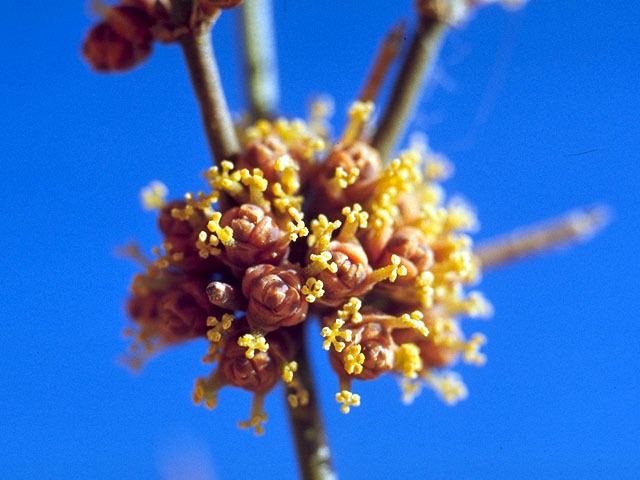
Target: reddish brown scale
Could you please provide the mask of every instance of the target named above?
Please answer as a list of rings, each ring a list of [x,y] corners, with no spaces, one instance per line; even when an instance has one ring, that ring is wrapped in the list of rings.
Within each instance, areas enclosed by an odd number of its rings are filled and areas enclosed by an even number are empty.
[[[171,212],[175,209],[182,210],[186,205],[185,200],[175,200],[166,204],[160,211],[158,219],[158,226],[165,238],[165,243],[169,244],[167,250],[169,264],[179,268],[188,273],[208,273],[220,270],[221,265],[217,258],[213,256],[203,259],[199,254],[196,245],[200,231],[206,230],[208,219],[201,210],[195,210],[194,215],[188,220],[182,220],[175,217]]]
[[[353,296],[360,296],[372,288],[372,284],[367,280],[371,270],[366,253],[357,242],[346,242],[332,241],[329,245],[329,250],[332,255],[332,262],[336,263],[338,271],[334,274],[327,270],[323,270],[314,276],[323,282],[325,294],[317,300],[318,304],[334,307],[338,307],[344,304],[347,299]]]
[[[148,45],[153,40],[151,29],[154,23],[153,19],[145,9],[137,6],[122,5],[109,8],[105,16],[104,22],[111,26],[118,35],[135,45],[143,44]]]
[[[425,324],[430,331],[430,335],[425,337],[413,329],[399,329],[393,331],[393,338],[397,344],[408,343],[414,343],[420,348],[420,355],[425,369],[432,368],[441,368],[452,365],[456,360],[459,354],[457,350],[448,346],[443,343],[438,344],[434,342],[434,338],[438,336],[435,330],[435,321],[427,315],[424,319]],[[447,334],[450,339],[459,341],[464,338],[457,322],[452,322],[453,330]]]
[[[276,161],[281,157],[288,154],[289,152],[285,144],[276,135],[270,135],[260,141],[256,141],[248,145],[243,153],[238,157],[237,164],[238,168],[246,168],[250,170],[254,168],[260,168],[267,180],[271,183],[280,181],[281,174],[275,168]]]
[[[260,207],[252,204],[246,204],[233,208],[225,212],[220,222],[223,227],[230,227],[233,231],[234,245],[225,248],[220,259],[228,264],[234,273],[240,277],[248,267],[260,264],[266,264],[279,265],[288,254],[289,238],[287,233],[280,229],[274,218]]]
[[[134,44],[121,36],[111,26],[103,22],[94,26],[89,32],[84,42],[82,51],[84,57],[95,70],[105,72],[125,71],[132,68],[146,59],[149,55],[151,51],[151,44]]]
[[[361,141],[357,141],[346,148],[339,144],[335,146],[322,166],[320,188],[322,196],[335,208],[356,202],[365,203],[370,197],[382,167],[378,152],[371,146]],[[348,174],[355,166],[359,171],[359,175],[356,181],[345,189],[336,189],[331,180],[335,177],[335,172],[337,167],[342,167]]]
[[[169,290],[163,294],[158,303],[158,316],[164,328],[173,335],[186,339],[204,336],[208,330],[207,317],[212,316],[218,316],[222,313],[210,303],[206,294],[206,282],[200,278],[187,278],[177,283]]]
[[[248,300],[247,313],[247,321],[253,330],[265,332],[270,332],[281,327],[293,326],[305,320],[308,309],[308,305],[301,292],[302,278],[298,270],[294,266],[279,267],[267,264],[262,264],[250,268],[246,271],[242,283],[242,292]]]
[[[402,277],[398,277],[394,285],[400,286],[413,285],[418,274],[428,269],[433,263],[433,253],[428,244],[426,239],[419,229],[412,227],[402,227],[395,231],[387,242],[383,250],[373,264],[377,267],[383,267],[390,264],[392,255],[400,256],[402,264],[407,268],[407,275]]]
[[[393,369],[394,353],[396,345],[391,334],[391,330],[384,323],[375,321],[375,315],[364,315],[362,323],[358,324],[346,323],[345,327],[353,331],[353,340],[348,343],[344,351],[339,353],[332,349],[330,357],[333,368],[340,375],[344,377],[351,377],[363,380],[372,380]],[[349,375],[344,369],[344,355],[346,348],[355,344],[361,344],[361,352],[365,357],[362,372],[356,375]]]
[[[265,352],[256,351],[252,359],[246,358],[246,348],[238,345],[238,339],[247,331],[246,330],[236,333],[227,338],[220,362],[220,371],[226,381],[230,384],[258,394],[264,394],[268,392],[277,384],[281,377],[281,364],[293,356],[293,348],[291,338],[286,334],[279,331],[265,337],[270,348]]]

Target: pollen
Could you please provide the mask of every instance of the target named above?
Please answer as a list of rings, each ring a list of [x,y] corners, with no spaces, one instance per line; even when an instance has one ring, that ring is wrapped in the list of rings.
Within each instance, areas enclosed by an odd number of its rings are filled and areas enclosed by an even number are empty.
[[[344,363],[344,367],[346,372],[351,375],[357,375],[363,372],[363,366],[365,359],[365,355],[361,352],[362,348],[360,344],[355,344],[350,346],[345,349],[343,355]]]
[[[416,287],[417,295],[421,305],[425,308],[430,308],[433,306],[434,296],[434,287],[433,289],[434,276],[431,272],[427,271],[423,271],[416,278]]]
[[[423,367],[423,363],[420,356],[420,350],[418,346],[412,343],[404,343],[399,346],[395,353],[394,360],[394,369],[402,373],[403,376],[410,379],[414,379],[418,377],[418,373]]]
[[[356,203],[352,206],[347,206],[342,209],[341,213],[345,217],[345,221],[338,237],[340,241],[347,241],[354,238],[358,228],[365,229],[368,224],[369,214],[365,212],[360,204]]]
[[[165,204],[168,193],[168,189],[165,184],[159,181],[151,181],[149,185],[141,189],[140,193],[140,197],[142,205],[145,210],[160,210]]]
[[[333,232],[339,228],[342,223],[339,219],[329,223],[329,221],[325,214],[320,214],[317,219],[311,220],[311,235],[307,238],[308,245],[318,251],[324,251],[328,249]]]
[[[360,174],[360,170],[356,167],[351,167],[348,171],[344,169],[344,167],[340,166],[335,169],[334,175],[330,183],[335,190],[341,190],[345,189],[349,186],[354,184],[357,180]]]
[[[283,381],[287,384],[291,384],[294,379],[294,374],[298,369],[298,365],[296,361],[292,361],[283,364],[282,371],[282,377]]]
[[[344,321],[349,321],[355,324],[361,323],[363,318],[362,314],[360,312],[362,305],[362,300],[356,297],[351,297],[348,302],[343,305],[342,309],[338,310],[337,314],[338,318]]]
[[[332,261],[332,253],[328,251],[324,251],[319,254],[311,254],[309,258],[311,262],[310,268],[316,272],[320,272],[324,270],[327,270],[332,273],[336,273],[338,269],[337,264]]]
[[[230,328],[234,320],[234,315],[226,313],[222,315],[222,319],[220,320],[213,316],[207,317],[207,326],[211,327],[207,332],[207,337],[211,343],[218,343],[222,338],[222,334]]]
[[[253,334],[250,333],[242,335],[237,342],[239,346],[246,348],[245,357],[248,359],[253,359],[256,351],[265,353],[269,350],[269,345],[266,340],[265,337],[260,334]]]
[[[341,339],[347,342],[351,341],[353,333],[350,329],[342,329],[345,323],[345,321],[339,318],[336,318],[331,326],[323,327],[321,331],[321,336],[326,339],[323,342],[323,349],[328,351],[332,346],[338,352],[342,352],[347,344],[339,339]]]
[[[358,139],[366,123],[370,117],[374,109],[374,103],[369,101],[366,102],[356,101],[352,105],[349,111],[349,116],[350,118],[342,137],[341,142],[344,145],[350,145]]]
[[[301,290],[302,294],[305,295],[305,300],[310,303],[314,303],[317,299],[322,297],[325,293],[323,288],[325,284],[320,280],[319,280],[314,277],[309,277],[306,282],[303,286]]]
[[[342,413],[347,414],[350,412],[351,407],[356,407],[360,406],[360,394],[355,394],[348,390],[341,390],[340,392],[336,393],[335,397],[337,402],[341,405],[340,409]]]
[[[309,233],[303,219],[304,215],[301,211],[294,207],[289,207],[287,211],[291,218],[291,221],[288,222],[286,228],[287,232],[291,241],[295,241],[301,237],[306,237]]]
[[[401,264],[402,260],[398,255],[395,254],[391,256],[391,264],[385,267],[375,270],[371,275],[371,279],[376,282],[387,280],[392,283],[396,281],[398,277],[406,276],[408,272],[406,266]]]

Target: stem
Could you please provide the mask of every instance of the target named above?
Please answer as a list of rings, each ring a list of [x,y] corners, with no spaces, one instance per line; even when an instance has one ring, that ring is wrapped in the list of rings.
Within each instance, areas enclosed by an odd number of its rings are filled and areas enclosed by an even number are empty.
[[[372,140],[372,146],[380,152],[381,158],[388,159],[413,114],[420,97],[427,76],[433,69],[446,30],[445,24],[438,15],[423,15],[411,41],[409,50],[394,84],[390,99],[382,116],[377,130]]]
[[[402,22],[398,24],[388,33],[378,51],[375,59],[358,99],[363,102],[371,101],[375,102],[389,69],[399,53],[401,48],[405,32],[405,24]]]
[[[242,6],[240,18],[244,49],[244,65],[246,78],[247,96],[253,120],[272,117],[275,113],[279,99],[278,77],[275,41],[271,0],[245,0]]]
[[[298,369],[296,376],[309,393],[309,403],[292,408],[287,401],[290,422],[295,443],[301,478],[305,480],[327,480],[336,478],[331,462],[330,452],[320,412],[318,407],[314,382],[306,349],[303,329],[300,330],[303,336],[300,349],[295,359],[298,364]]]
[[[211,23],[186,34],[181,39],[181,44],[192,82],[200,108],[205,132],[214,161],[220,162],[226,159],[230,159],[239,152],[240,147],[224,94],[210,36],[211,30]]]
[[[541,253],[556,248],[561,245],[589,239],[608,223],[610,216],[609,208],[597,206],[579,211],[570,212],[561,217],[539,225],[522,228],[503,236],[488,241],[478,246],[475,253],[484,269],[497,267],[521,258]]]

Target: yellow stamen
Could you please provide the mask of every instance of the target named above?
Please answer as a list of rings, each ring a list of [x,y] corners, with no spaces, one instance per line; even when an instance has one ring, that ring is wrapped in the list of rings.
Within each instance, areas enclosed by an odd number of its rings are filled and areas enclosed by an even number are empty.
[[[342,306],[342,309],[338,310],[337,314],[338,318],[346,322],[348,321],[352,323],[357,324],[361,322],[363,318],[360,312],[362,305],[362,301],[356,297],[351,297],[349,301]]]
[[[309,277],[306,282],[303,286],[301,290],[303,295],[306,295],[305,299],[308,303],[312,303],[323,296],[325,292],[323,288],[324,284],[321,280],[319,280],[314,277]]]
[[[294,374],[298,369],[298,365],[296,361],[292,361],[283,364],[282,371],[282,378],[285,383],[290,384],[292,383],[294,378]]]
[[[413,379],[417,378],[419,372],[423,367],[423,363],[420,356],[420,350],[418,346],[412,343],[405,343],[400,345],[395,352],[394,361],[394,369],[401,372],[406,378]]]
[[[348,390],[342,390],[335,395],[336,400],[341,406],[340,408],[342,413],[347,414],[350,412],[350,408],[360,406],[360,394],[355,394]]]
[[[244,429],[254,428],[255,435],[263,435],[265,431],[263,424],[267,422],[268,417],[264,410],[263,411],[264,395],[255,394],[253,398],[252,406],[249,420],[239,422],[238,424],[239,428]]]
[[[286,224],[286,229],[289,235],[291,241],[295,241],[301,237],[306,237],[309,233],[309,232],[303,220],[304,214],[299,210],[293,207],[289,207],[287,211],[290,216],[293,219]]]
[[[350,145],[357,140],[362,132],[364,126],[372,114],[374,107],[373,102],[368,101],[364,102],[357,101],[352,104],[349,113],[350,118],[342,137],[341,142],[344,145]]]
[[[324,251],[319,254],[311,254],[309,258],[310,258],[311,263],[309,266],[310,270],[316,273],[326,270],[332,273],[337,273],[338,268],[336,263],[331,261],[332,259],[332,255],[330,251]]]
[[[332,346],[338,352],[342,352],[346,345],[344,342],[339,340],[340,339],[350,342],[352,338],[352,331],[349,329],[341,330],[345,323],[345,321],[339,318],[334,320],[333,325],[321,329],[321,336],[325,339],[323,343],[323,349],[328,351]]]
[[[218,343],[222,338],[222,334],[230,328],[232,323],[234,320],[234,316],[228,313],[222,314],[222,320],[218,320],[215,316],[209,316],[206,322],[207,326],[211,327],[207,332],[207,337],[211,343]]]
[[[351,375],[357,375],[363,372],[363,364],[365,360],[365,356],[361,350],[362,348],[360,344],[355,344],[350,346],[344,351],[343,355],[344,367],[346,372]]]
[[[237,344],[242,347],[246,347],[245,357],[248,359],[253,359],[257,350],[264,353],[268,351],[269,345],[266,341],[265,337],[260,334],[254,334],[248,333],[238,338]]]
[[[145,210],[160,210],[165,204],[168,193],[168,189],[165,184],[159,181],[152,181],[140,191],[140,196],[142,205]]]
[[[391,264],[385,267],[377,269],[371,273],[370,277],[371,281],[376,282],[380,282],[386,280],[392,283],[396,281],[398,277],[406,276],[408,272],[406,266],[401,264],[401,258],[397,255],[391,255]]]
[[[324,251],[328,249],[329,244],[331,241],[331,237],[334,231],[340,227],[342,223],[339,219],[332,222],[329,222],[327,217],[323,214],[320,214],[317,219],[311,220],[311,231],[312,233],[307,240],[309,247],[313,247],[317,251]]]
[[[367,228],[368,223],[369,214],[363,210],[361,204],[355,203],[352,207],[346,206],[342,209],[342,213],[345,217],[345,221],[338,237],[340,241],[347,241],[354,238],[358,228]]]

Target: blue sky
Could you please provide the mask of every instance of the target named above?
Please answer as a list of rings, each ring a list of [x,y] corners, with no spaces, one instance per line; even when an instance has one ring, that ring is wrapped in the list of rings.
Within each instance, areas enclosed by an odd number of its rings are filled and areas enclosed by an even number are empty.
[[[411,131],[426,131],[434,148],[447,154],[457,167],[447,190],[464,195],[479,211],[482,239],[584,205],[605,202],[615,210],[614,223],[593,242],[486,274],[482,288],[497,310],[490,322],[466,325],[488,334],[486,367],[461,369],[470,390],[470,399],[450,409],[425,392],[410,408],[402,405],[392,378],[358,385],[365,404],[345,418],[332,401],[336,385],[320,347],[314,361],[336,466],[343,478],[495,478],[637,478],[640,468],[638,281],[638,150],[639,8],[631,2],[566,2],[534,0],[521,13],[487,8],[465,27],[450,34]],[[206,371],[199,360],[206,346],[200,343],[162,354],[138,377],[117,366],[116,357],[126,347],[120,333],[126,322],[123,304],[134,266],[113,257],[114,248],[135,238],[148,247],[158,242],[153,216],[140,210],[137,191],[151,179],[163,179],[175,196],[198,185],[209,158],[196,107],[177,46],[157,48],[148,64],[126,75],[102,76],[92,73],[79,57],[79,44],[91,21],[82,2],[27,2],[1,6],[5,38],[0,48],[5,69],[0,81],[0,193],[4,214],[0,238],[0,313],[5,322],[0,334],[0,476],[7,478],[178,478],[171,472],[199,469],[211,478],[290,478],[296,472],[284,409],[278,392],[266,402],[270,415],[267,436],[258,439],[234,426],[249,410],[249,395],[225,390],[215,412],[192,406],[190,393],[194,377]],[[374,3],[278,0],[277,11],[283,114],[302,116],[310,93],[328,93],[336,99],[336,126],[360,85],[379,39],[395,20],[411,15],[410,0]],[[229,102],[236,113],[243,109],[237,34],[233,14],[224,14],[214,34]]]

